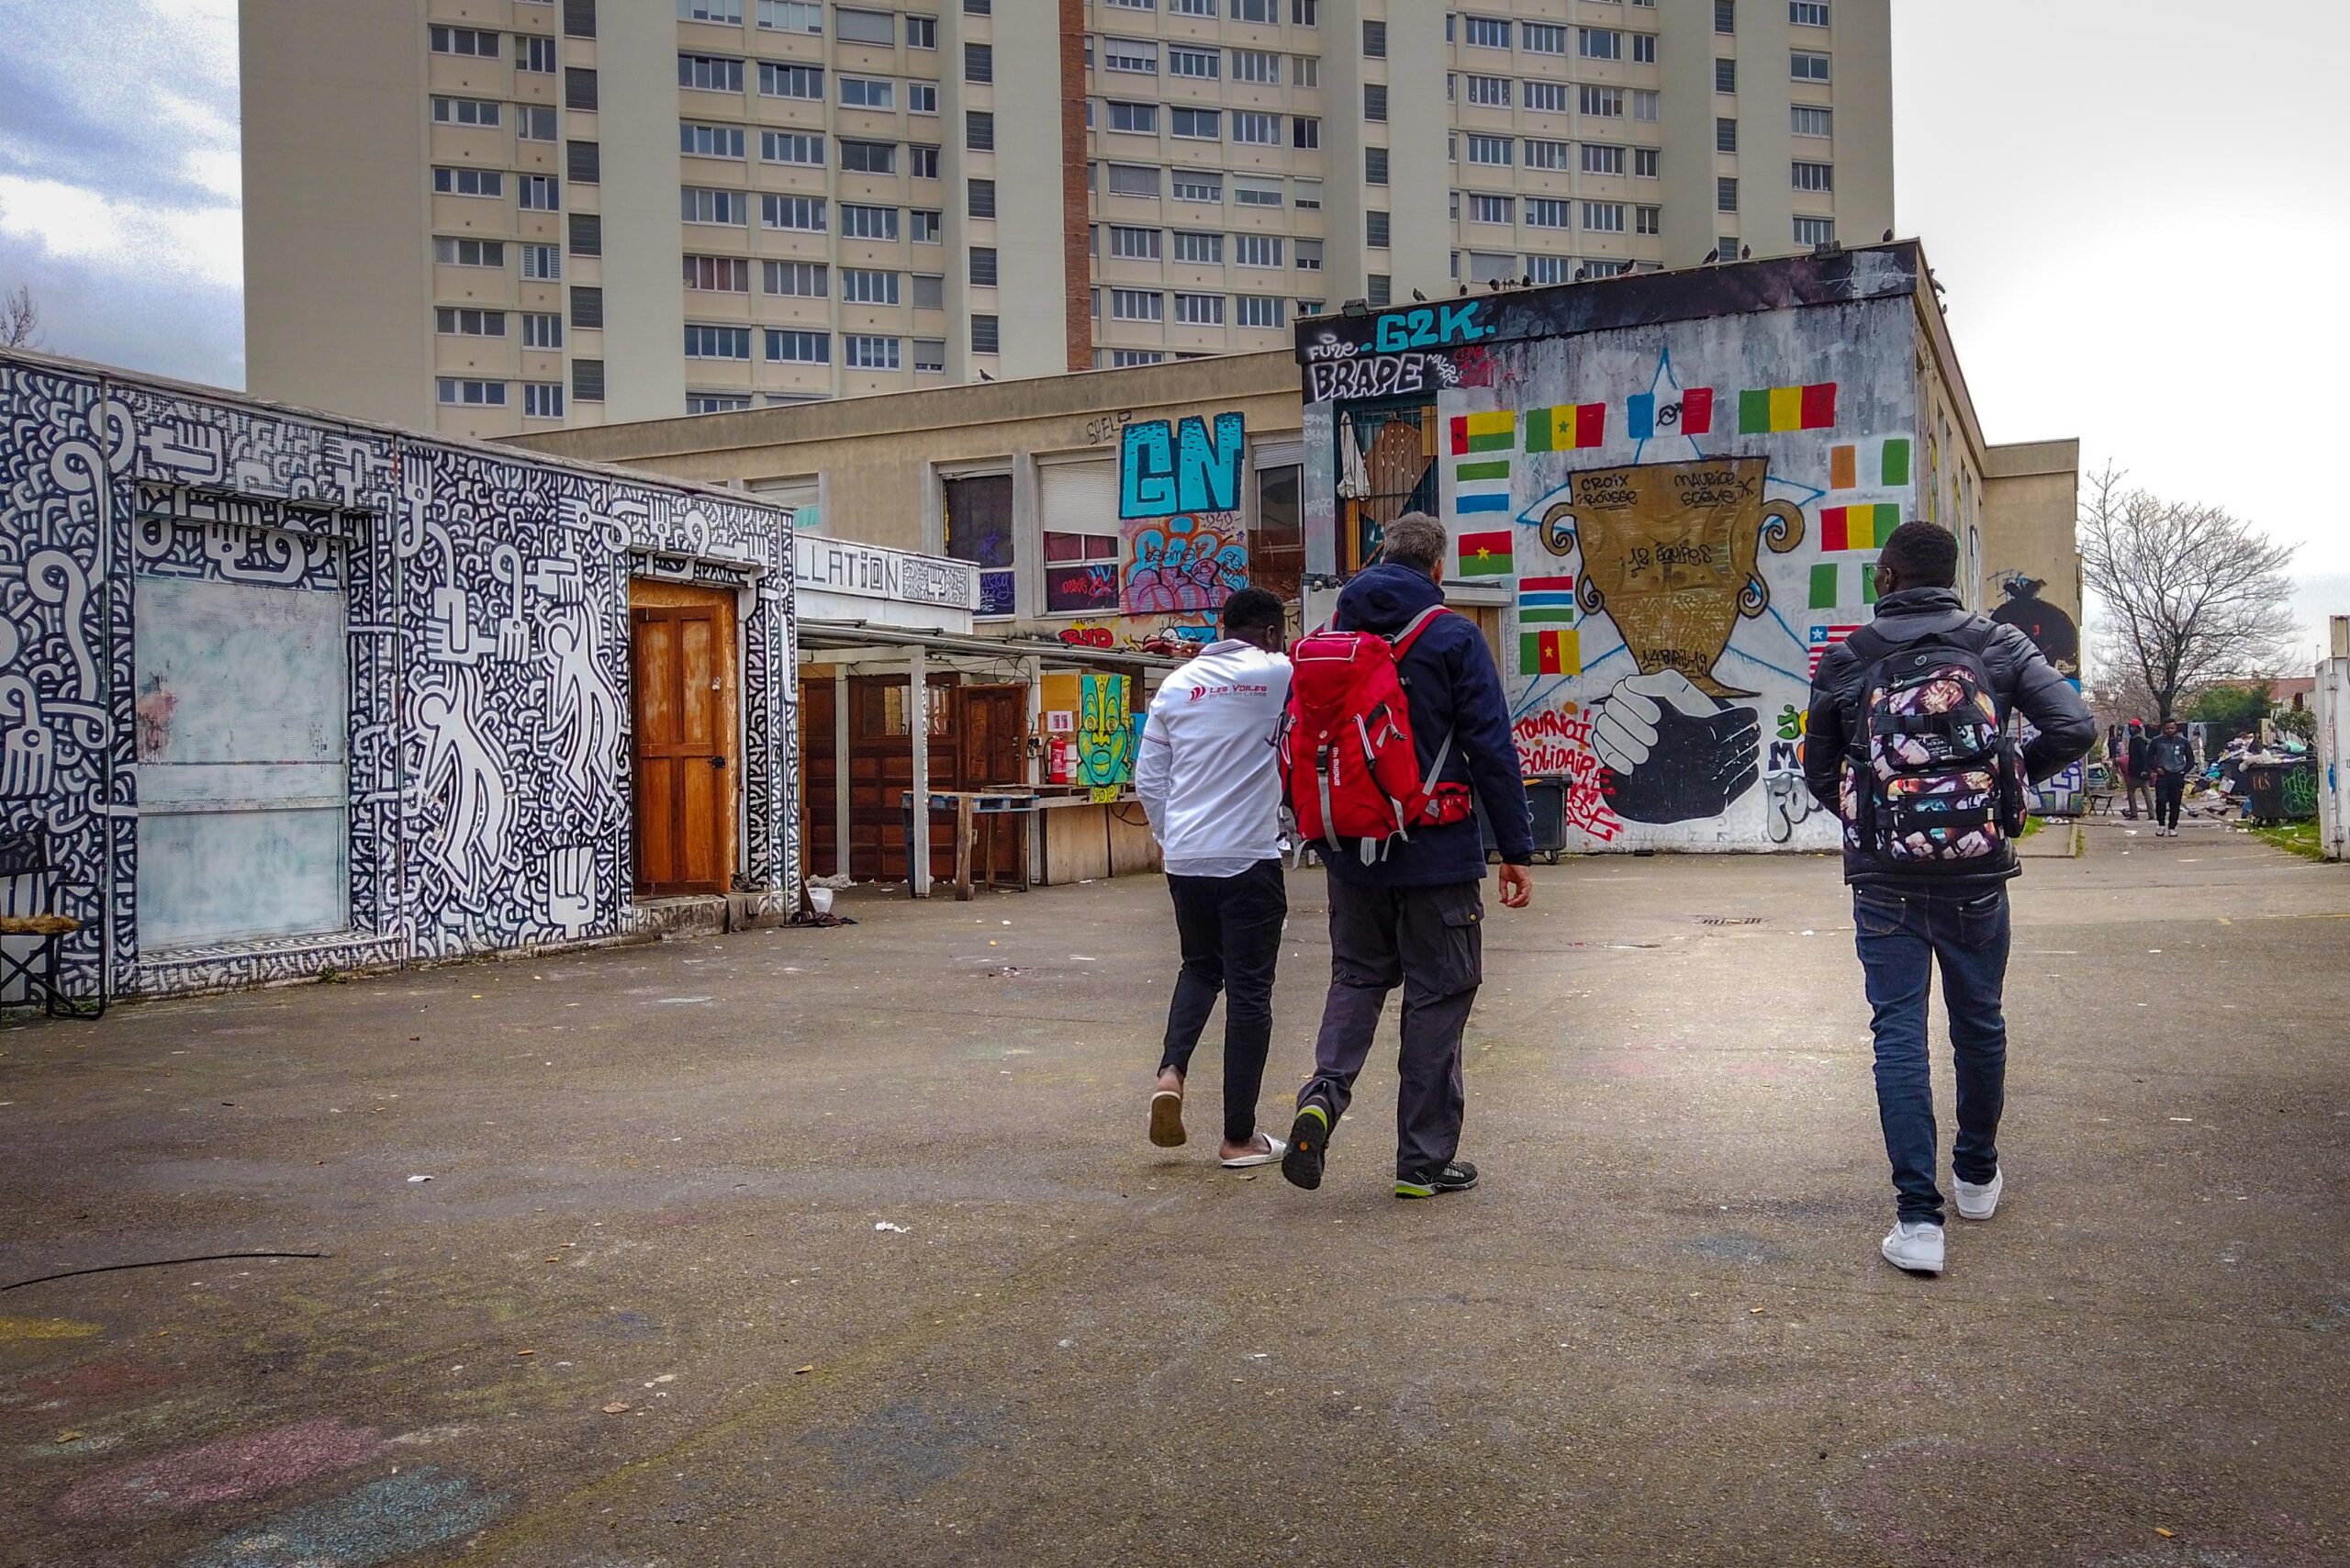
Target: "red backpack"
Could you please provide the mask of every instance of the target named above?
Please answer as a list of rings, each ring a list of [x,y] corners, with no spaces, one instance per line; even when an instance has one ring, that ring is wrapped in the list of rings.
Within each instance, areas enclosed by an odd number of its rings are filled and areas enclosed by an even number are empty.
[[[1335,851],[1341,838],[1360,839],[1365,862],[1382,857],[1389,838],[1407,838],[1411,827],[1464,822],[1473,813],[1467,786],[1438,783],[1453,738],[1448,734],[1425,778],[1419,776],[1407,700],[1397,666],[1426,626],[1445,610],[1440,605],[1420,612],[1393,640],[1378,633],[1321,630],[1302,638],[1288,650],[1293,673],[1278,741],[1286,800],[1303,840],[1319,840]]]

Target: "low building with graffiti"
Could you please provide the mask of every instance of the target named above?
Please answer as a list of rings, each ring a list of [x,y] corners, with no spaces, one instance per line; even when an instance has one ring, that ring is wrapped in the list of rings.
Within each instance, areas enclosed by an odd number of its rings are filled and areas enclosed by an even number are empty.
[[[72,924],[58,944],[58,988],[74,1001],[212,989],[496,952],[579,944],[780,913],[796,897],[799,872],[792,522],[789,510],[750,497],[453,439],[403,432],[86,364],[0,353],[0,836],[11,848],[0,890],[12,913],[39,904]]]
[[[1822,655],[1874,614],[1875,552],[1894,525],[1914,516],[1942,523],[1960,538],[1962,591],[1975,607],[2021,625],[2070,674],[2079,670],[2077,556],[2072,542],[2077,443],[1986,444],[1919,246],[1905,242],[1792,258],[1473,294],[1376,311],[1360,306],[1297,326],[1304,453],[1303,521],[1307,582],[1326,590],[1378,559],[1382,526],[1407,510],[1442,517],[1451,540],[1450,598],[1483,624],[1505,678],[1526,771],[1561,781],[1570,850],[1827,848],[1836,835],[1799,780],[1807,683]]]

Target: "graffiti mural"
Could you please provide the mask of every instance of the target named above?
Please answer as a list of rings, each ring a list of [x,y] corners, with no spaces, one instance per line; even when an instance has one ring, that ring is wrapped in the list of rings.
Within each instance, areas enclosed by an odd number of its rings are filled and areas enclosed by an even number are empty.
[[[1231,594],[1248,584],[1248,552],[1244,524],[1238,512],[1188,514],[1122,523],[1122,541],[1125,578],[1120,596],[1123,610],[1131,617],[1219,610]]]
[[[730,582],[743,594],[744,884],[769,901],[789,898],[797,859],[789,791],[795,736],[789,515],[764,506],[214,398],[0,358],[0,823],[48,829],[72,910],[92,923],[66,945],[64,981],[81,994],[207,989],[423,958],[620,935],[641,922],[631,897],[627,582],[635,574]],[[139,754],[164,743],[173,718],[164,690],[135,691],[133,605],[139,578],[186,577],[340,592],[344,598],[348,666],[348,929],[316,936],[142,951],[136,916]]]
[[[1120,431],[1120,554],[1115,609],[1127,617],[1178,616],[1207,624],[1234,591],[1248,585],[1249,551],[1241,508],[1241,473],[1246,443],[1242,415],[1224,412],[1210,420],[1197,417],[1125,424]]]
[[[1240,505],[1240,476],[1245,446],[1244,417],[1235,411],[1214,415],[1213,424],[1198,416],[1127,424],[1120,430],[1121,519],[1170,516],[1179,512],[1237,511]]]
[[[2044,601],[2040,596],[2045,582],[2013,572],[1999,581],[2004,601],[1989,613],[1993,622],[2015,626],[2023,633],[2053,666],[2078,686],[2080,674],[2078,628],[2063,608]]]
[[[1095,801],[1113,801],[1133,778],[1136,744],[1125,675],[1086,673],[1080,678],[1080,700],[1076,734],[1078,768],[1074,782],[1089,787]]]

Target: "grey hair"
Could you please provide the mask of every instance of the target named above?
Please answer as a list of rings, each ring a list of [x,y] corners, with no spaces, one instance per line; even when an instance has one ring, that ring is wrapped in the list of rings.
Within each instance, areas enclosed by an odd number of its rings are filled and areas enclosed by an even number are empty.
[[[1383,533],[1383,554],[1387,560],[1434,573],[1445,558],[1448,539],[1443,523],[1425,513],[1415,511],[1403,514],[1386,524]]]

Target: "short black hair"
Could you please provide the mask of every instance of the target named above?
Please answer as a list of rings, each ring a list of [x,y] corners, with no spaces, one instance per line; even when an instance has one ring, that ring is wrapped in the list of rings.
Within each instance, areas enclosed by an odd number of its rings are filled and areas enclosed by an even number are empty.
[[[1912,520],[1897,526],[1886,542],[1880,554],[1880,563],[1895,570],[1905,587],[1952,587],[1955,585],[1959,551],[1956,537],[1949,531],[1925,521]]]
[[[1266,589],[1248,586],[1234,591],[1222,609],[1222,630],[1225,636],[1233,637],[1243,632],[1280,626],[1284,621],[1284,607],[1281,599]]]

